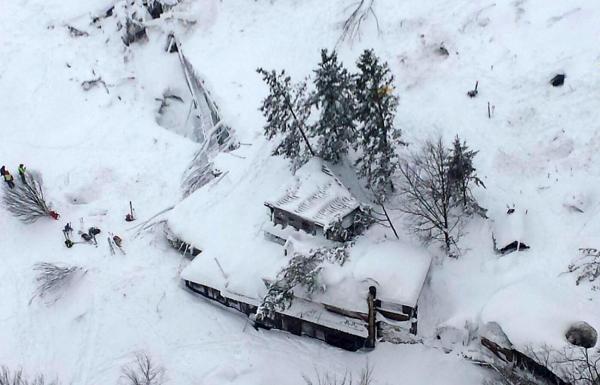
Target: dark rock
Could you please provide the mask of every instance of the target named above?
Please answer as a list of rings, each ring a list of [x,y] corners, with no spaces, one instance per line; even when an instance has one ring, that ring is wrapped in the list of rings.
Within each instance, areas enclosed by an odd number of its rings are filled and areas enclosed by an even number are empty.
[[[557,74],[552,78],[550,82],[552,86],[556,87],[561,86],[564,84],[564,79],[565,81],[566,75],[564,74]]]
[[[160,17],[164,11],[163,5],[161,2],[154,0],[156,1],[149,1],[146,5],[146,7],[149,13],[153,19],[155,19],[160,18]]]
[[[590,325],[586,322],[580,321],[571,325],[565,335],[568,342],[576,346],[583,347],[587,349],[591,348],[595,346],[597,341],[597,331]]]

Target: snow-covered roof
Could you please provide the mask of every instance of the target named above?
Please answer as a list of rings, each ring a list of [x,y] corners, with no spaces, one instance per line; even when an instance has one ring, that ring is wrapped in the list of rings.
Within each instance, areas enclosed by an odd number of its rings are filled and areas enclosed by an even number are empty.
[[[364,322],[360,320],[335,313],[329,311],[319,304],[314,302],[305,300],[301,298],[296,298],[290,307],[282,312],[284,314],[328,327],[332,329],[338,330],[364,338],[368,338],[368,331]]]
[[[214,180],[181,202],[168,216],[168,225],[171,231],[181,239],[191,243],[203,251],[182,271],[181,278],[210,286],[226,293],[247,298],[246,302],[257,304],[266,294],[265,281],[274,281],[279,271],[287,264],[293,253],[284,254],[284,247],[266,238],[263,231],[273,229],[266,209],[263,204],[265,195],[277,188],[279,181],[292,178],[287,165],[278,158],[261,159],[261,151],[256,151],[258,159],[245,160],[228,154],[219,155],[215,160],[216,166],[223,170],[231,170],[223,178]],[[375,286],[378,290],[378,299],[413,307],[416,303],[432,259],[426,252],[399,241],[381,239],[375,240],[365,236],[359,238],[349,251],[350,258],[341,266],[336,263],[325,263],[321,275],[322,284],[326,287],[325,293],[314,293],[310,296],[298,290],[296,294],[319,302],[353,311],[367,312],[368,286]],[[334,244],[325,238],[296,231],[287,235],[287,249],[292,251],[303,252],[319,247],[329,247]],[[266,165],[261,169],[256,169],[255,164]],[[285,230],[279,235],[286,235]]]
[[[278,194],[276,199],[266,201],[265,205],[292,213],[326,228],[332,223],[344,217],[359,207],[360,203],[339,180],[320,158],[312,158],[309,162],[297,170],[292,182],[288,184],[286,188]]]
[[[431,256],[424,251],[403,242],[389,239],[377,242],[362,236],[350,250],[349,259],[342,267],[337,264],[327,264],[322,272],[322,279],[327,288],[326,292],[313,295],[314,299],[327,304],[336,305],[350,310],[367,312],[366,300],[369,286],[374,286],[377,290],[377,298],[387,302],[415,307],[431,263]]]

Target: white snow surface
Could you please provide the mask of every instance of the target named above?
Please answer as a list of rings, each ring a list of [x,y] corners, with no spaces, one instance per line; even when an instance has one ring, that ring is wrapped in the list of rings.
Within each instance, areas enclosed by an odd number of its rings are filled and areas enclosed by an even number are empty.
[[[572,324],[579,321],[586,321],[598,330],[600,325],[597,315],[597,310],[587,302],[579,299],[570,286],[565,284],[559,284],[551,280],[532,279],[518,282],[508,286],[498,291],[485,306],[481,314],[483,323],[497,322],[515,347],[521,351],[546,345],[560,351],[568,344],[564,336],[567,331]]]
[[[168,384],[298,384],[315,369],[357,373],[368,358],[380,384],[480,384],[485,373],[453,353],[447,354],[426,345],[380,345],[371,353],[348,353],[313,340],[275,331],[254,331],[243,317],[199,298],[182,288],[180,274],[188,262],[169,248],[157,227],[139,234],[122,220],[132,199],[139,221],[180,201],[179,182],[198,145],[155,124],[156,99],[169,87],[180,87],[182,78],[176,56],[164,54],[167,33],[175,29],[189,59],[208,84],[227,121],[235,128],[242,145],[234,154],[222,154],[215,162],[226,174],[217,185],[204,187],[202,205],[193,205],[197,212],[185,212],[186,200],[176,208],[178,217],[198,226],[176,229],[184,235],[203,240],[201,247],[221,247],[209,235],[221,232],[229,233],[227,250],[238,259],[265,249],[258,217],[268,221],[263,204],[266,195],[276,194],[291,177],[285,160],[268,156],[272,146],[263,139],[259,102],[267,91],[254,69],[286,69],[298,81],[315,69],[321,47],[334,48],[347,10],[348,1],[256,2],[186,1],[165,20],[152,21],[147,42],[124,49],[113,20],[98,28],[89,26],[90,17],[109,8],[111,1],[33,0],[3,2],[0,6],[0,161],[14,172],[20,162],[43,173],[47,196],[62,216],[59,222],[44,220],[26,226],[1,209],[0,322],[0,363],[53,377],[74,385],[118,382],[122,365],[130,362],[135,351],[146,350],[167,369]],[[439,324],[470,325],[497,319],[513,344],[563,343],[564,327],[572,320],[584,320],[598,328],[600,317],[597,297],[587,283],[575,287],[575,277],[564,273],[580,247],[600,248],[598,185],[600,129],[597,103],[600,87],[598,43],[600,6],[595,0],[493,2],[482,0],[426,0],[419,2],[375,1],[381,33],[371,17],[364,22],[360,39],[338,45],[339,57],[350,69],[363,48],[371,48],[390,64],[400,102],[396,120],[410,146],[400,151],[410,151],[427,137],[442,133],[448,143],[457,133],[479,152],[475,164],[487,188],[474,191],[493,221],[512,204],[534,216],[527,227],[528,251],[499,257],[492,251],[491,222],[473,218],[460,242],[462,253],[458,260],[443,259],[435,245],[420,251],[436,255],[419,302],[419,334],[427,341]],[[32,265],[42,260],[82,265],[88,273],[52,306],[38,300],[28,304],[35,287]],[[78,230],[80,219],[103,230],[98,248],[82,244],[66,250],[60,230],[67,220]],[[397,209],[398,201],[392,198],[387,205],[405,246],[416,242]],[[110,256],[104,238],[109,231],[121,235],[128,255]],[[272,177],[260,186],[246,182],[243,194],[232,183],[255,178],[268,167]],[[100,76],[107,82],[108,94],[101,86],[84,93],[80,82]],[[387,228],[375,228],[367,234],[374,240],[393,237]],[[547,82],[558,72],[566,72],[565,86],[553,88]],[[89,33],[89,37],[70,37],[65,25],[71,24]],[[273,253],[273,266],[260,274],[274,274],[284,258]],[[352,184],[341,178],[355,196],[362,198],[360,183]],[[245,201],[244,209],[222,203],[234,197]],[[234,261],[223,269],[230,275],[242,274]],[[479,79],[479,94],[474,100],[465,96]],[[447,58],[435,52],[442,42],[449,52]],[[188,27],[174,17],[195,21]],[[215,263],[211,275],[221,276]],[[488,101],[494,116],[487,118]],[[210,208],[218,204],[223,216]],[[575,202],[582,212],[569,209]],[[253,249],[241,249],[257,240]]]

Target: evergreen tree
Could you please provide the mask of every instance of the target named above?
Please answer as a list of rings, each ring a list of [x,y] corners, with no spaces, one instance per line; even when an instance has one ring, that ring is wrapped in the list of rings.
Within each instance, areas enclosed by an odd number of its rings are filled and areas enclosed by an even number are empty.
[[[359,59],[357,66],[360,71],[356,79],[356,99],[357,103],[355,117],[358,123],[359,144],[362,151],[357,161],[359,175],[366,178],[370,189],[374,192],[377,199],[382,202],[393,187],[391,178],[398,167],[399,161],[396,151],[398,145],[403,144],[400,140],[400,131],[394,128],[393,123],[398,102],[398,98],[393,93],[393,77],[386,63],[381,64],[372,50],[365,50]]]
[[[310,114],[310,104],[306,95],[306,82],[293,85],[290,78],[283,70],[278,74],[275,70],[268,72],[260,68],[256,71],[261,74],[269,89],[269,95],[263,100],[260,110],[268,121],[264,127],[264,134],[270,140],[280,134],[281,140],[273,151],[273,155],[281,155],[292,160],[292,170],[296,170],[304,164],[313,153],[312,149],[304,131],[305,124]]]
[[[312,103],[321,110],[319,119],[311,128],[312,136],[319,136],[319,155],[325,160],[335,163],[339,162],[342,156],[348,152],[349,144],[352,140],[355,129],[353,117],[354,111],[353,78],[338,60],[335,50],[330,55],[325,48],[321,53],[321,62],[315,73],[315,82],[316,90],[312,97]]]
[[[451,189],[452,189],[454,198],[462,203],[464,209],[468,212],[473,210],[480,211],[481,207],[477,205],[471,193],[470,188],[471,183],[485,188],[484,184],[476,174],[476,170],[473,164],[473,160],[478,151],[470,150],[465,141],[461,142],[457,134],[454,141],[451,149],[448,163],[448,177]]]

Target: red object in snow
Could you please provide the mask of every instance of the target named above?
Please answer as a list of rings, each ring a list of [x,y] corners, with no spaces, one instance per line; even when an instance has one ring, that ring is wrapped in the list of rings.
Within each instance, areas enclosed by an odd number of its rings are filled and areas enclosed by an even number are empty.
[[[53,218],[54,220],[58,220],[60,215],[56,212],[52,210],[49,212],[49,216]]]

